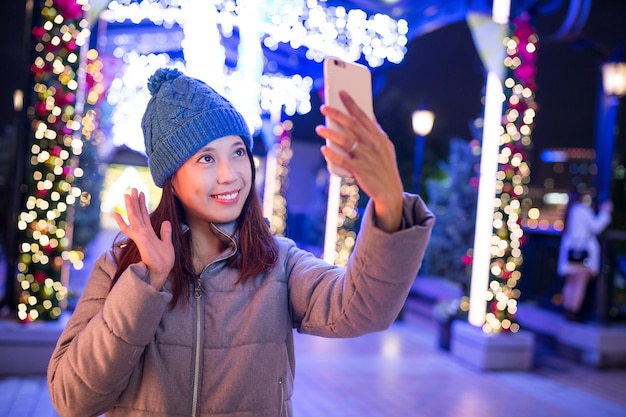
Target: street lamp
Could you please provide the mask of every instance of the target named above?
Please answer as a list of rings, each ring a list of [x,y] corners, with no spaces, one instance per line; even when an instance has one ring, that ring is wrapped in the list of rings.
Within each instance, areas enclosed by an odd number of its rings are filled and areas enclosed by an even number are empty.
[[[626,93],[626,62],[607,62],[602,65],[602,81],[604,93],[608,96],[623,97]]]
[[[418,193],[420,192],[421,184],[421,178],[423,161],[425,136],[431,132],[434,122],[434,114],[432,111],[424,110],[415,110],[412,115],[412,125],[415,136],[414,161],[412,183],[413,192]]]
[[[626,94],[626,64],[621,53],[621,49],[617,49],[611,60],[601,65],[601,87],[598,92],[598,102],[595,144],[595,162],[597,169],[597,174],[595,179],[596,193],[596,201],[600,203],[611,198],[610,188],[612,164],[614,153],[615,127],[619,106],[619,99]],[[596,301],[595,312],[601,321],[606,321],[608,317],[608,312],[606,308],[608,304],[607,279],[603,272],[596,282]],[[606,250],[603,243],[602,251]]]
[[[619,99],[626,94],[626,63],[623,58],[619,48],[610,60],[601,65],[602,86],[599,92],[597,121],[596,126],[596,141],[595,146],[597,173],[596,182],[597,202],[604,201],[610,199],[610,187],[611,169],[614,151],[615,127],[619,106]]]

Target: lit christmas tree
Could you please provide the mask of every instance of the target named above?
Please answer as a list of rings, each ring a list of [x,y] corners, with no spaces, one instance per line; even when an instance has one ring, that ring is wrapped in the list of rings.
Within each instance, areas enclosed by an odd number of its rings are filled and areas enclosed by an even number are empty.
[[[425,257],[424,268],[424,274],[446,278],[459,283],[465,287],[469,285],[470,275],[469,265],[471,261],[471,250],[473,243],[476,210],[477,188],[477,167],[480,149],[477,141],[468,142],[461,139],[455,139],[450,142],[449,162],[441,164],[440,169],[445,174],[445,179],[428,179],[426,185],[429,198],[429,206],[437,218],[437,223],[432,233]]]

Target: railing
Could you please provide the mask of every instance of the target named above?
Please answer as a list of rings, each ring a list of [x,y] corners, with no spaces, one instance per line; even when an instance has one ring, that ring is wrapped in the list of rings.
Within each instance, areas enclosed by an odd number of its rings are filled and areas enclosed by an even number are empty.
[[[597,293],[596,304],[598,307],[596,310],[599,317],[602,321],[626,321],[626,231],[618,230],[610,230],[603,234],[601,241],[603,257],[603,267],[601,275],[597,281],[596,286]]]
[[[600,238],[602,249],[602,268],[599,276],[590,282],[582,311],[592,320],[606,323],[620,321],[626,321],[626,231],[608,230]],[[521,280],[519,286],[521,293],[520,302],[533,302],[544,308],[556,310],[560,310],[563,279],[557,275],[557,261],[561,236],[559,232],[549,231],[523,230],[527,239],[522,249],[524,258]]]

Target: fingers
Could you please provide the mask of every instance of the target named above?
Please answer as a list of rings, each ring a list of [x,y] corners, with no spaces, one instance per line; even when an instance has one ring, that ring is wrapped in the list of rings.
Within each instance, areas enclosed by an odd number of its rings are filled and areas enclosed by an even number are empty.
[[[141,191],[139,194],[139,200],[138,202],[139,206],[140,214],[143,219],[148,219],[149,215],[147,207],[145,198],[145,194]]]
[[[134,188],[131,189],[131,193],[124,195],[129,225],[132,228],[140,228],[150,226],[150,220],[145,200],[145,194]]]
[[[325,126],[319,126],[316,130],[317,134],[325,138],[330,140],[348,152],[355,149],[354,147],[356,143],[361,143],[365,141],[369,141],[381,132],[380,127],[373,116],[368,115],[354,100],[347,92],[341,91],[340,96],[347,111],[347,113],[335,108],[325,105],[320,108],[321,113],[341,127],[342,131],[332,130]]]
[[[130,194],[125,194],[124,197],[126,213],[126,220],[120,213],[114,212],[114,218],[121,232],[134,240],[147,233],[154,232],[151,223],[147,207],[145,201],[145,194],[132,187]]]
[[[172,226],[170,221],[165,221],[161,224],[160,231],[160,236],[162,241],[168,243],[172,243]]]
[[[365,127],[368,127],[372,125],[372,119],[356,102],[348,93],[342,90],[339,94],[342,101],[344,105],[350,114],[359,121],[359,124]]]
[[[347,112],[343,112],[338,109],[323,105],[321,109],[322,114],[340,126],[342,130],[330,129],[325,126],[318,126],[315,131],[320,137],[328,139],[346,152],[336,151],[336,147],[322,146],[321,151],[326,160],[350,172],[365,193],[377,202],[381,212],[385,215],[389,212],[394,213],[393,220],[397,217],[397,203],[402,197],[402,184],[397,166],[395,148],[388,136],[373,117],[367,115],[349,95],[343,92],[340,95]]]
[[[142,260],[146,265],[150,274],[150,284],[158,290],[162,288],[174,264],[175,253],[172,240],[173,232],[171,221],[165,221],[160,225],[160,237],[152,226],[151,221],[145,201],[145,195],[133,188],[130,193],[124,196],[125,200],[128,222],[124,220],[120,213],[114,212],[115,220],[121,231],[136,245]]]
[[[117,212],[113,212],[114,219],[118,226],[121,232],[127,235],[127,232],[128,226],[122,216]]]

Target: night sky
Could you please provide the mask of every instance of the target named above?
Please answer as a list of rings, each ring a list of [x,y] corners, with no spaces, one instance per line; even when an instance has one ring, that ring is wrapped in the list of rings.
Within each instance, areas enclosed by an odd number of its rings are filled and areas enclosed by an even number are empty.
[[[536,22],[540,39],[538,52],[536,101],[539,106],[533,133],[534,157],[543,149],[557,147],[594,147],[595,119],[599,87],[599,65],[602,54],[611,54],[619,45],[626,46],[626,1],[595,1],[586,24],[579,40],[563,41],[551,41],[550,37],[561,24],[562,15],[540,16]],[[454,137],[470,139],[469,122],[482,114],[481,97],[484,82],[483,69],[471,39],[471,34],[465,22],[460,22],[425,35],[412,41],[404,62],[398,67],[388,71],[386,89],[395,89],[419,103],[424,102],[436,115],[435,125],[430,136],[430,141],[446,141]],[[623,155],[626,148],[626,109],[622,108],[618,116],[619,135],[616,139],[616,149]],[[620,100],[623,108],[625,99]]]

